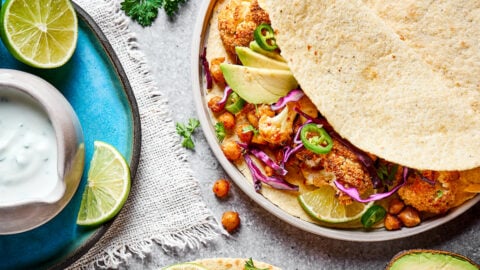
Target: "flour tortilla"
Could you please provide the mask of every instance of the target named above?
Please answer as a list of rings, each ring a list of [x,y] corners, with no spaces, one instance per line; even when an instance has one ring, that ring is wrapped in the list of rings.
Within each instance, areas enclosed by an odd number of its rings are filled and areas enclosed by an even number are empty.
[[[416,169],[445,170],[464,170],[480,167],[480,90],[465,83],[470,78],[462,77],[465,72],[459,72],[456,76],[461,86],[455,85],[447,76],[427,63],[425,59],[400,38],[394,30],[360,0],[337,1],[331,0],[261,0],[260,4],[269,14],[283,56],[305,92],[338,133],[361,149],[393,162]],[[469,71],[469,66],[460,65],[460,69]],[[479,28],[474,19],[470,26]],[[439,50],[438,55],[448,52]],[[478,50],[473,55],[480,54]],[[474,73],[472,77],[480,75]]]
[[[237,258],[210,258],[208,259],[204,259],[195,261],[192,263],[198,264],[207,268],[210,270],[244,270],[245,263],[249,259]],[[274,266],[263,262],[259,262],[254,260],[254,264],[256,268],[262,269],[275,270],[280,270],[280,268]]]
[[[442,74],[450,88],[458,87],[480,91],[480,1],[470,0],[404,0],[400,1],[384,0],[362,0],[369,7],[410,47],[427,63],[434,72]]]

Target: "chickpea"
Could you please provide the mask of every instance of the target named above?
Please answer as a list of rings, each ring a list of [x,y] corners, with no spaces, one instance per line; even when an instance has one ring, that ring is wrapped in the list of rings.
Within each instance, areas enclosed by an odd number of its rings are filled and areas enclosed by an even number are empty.
[[[235,116],[229,112],[224,112],[218,117],[218,121],[223,123],[225,128],[230,130],[234,128],[235,126]]]
[[[219,198],[225,198],[228,194],[230,188],[230,184],[227,180],[223,179],[218,179],[214,184],[212,189],[215,195]]]
[[[384,221],[385,229],[390,231],[393,230],[397,230],[401,228],[401,223],[399,219],[395,216],[389,213],[387,213],[387,214]]]
[[[211,60],[210,65],[210,72],[212,76],[215,81],[216,82],[223,85],[224,83],[225,85],[225,80],[222,72],[220,68],[220,64],[224,62],[226,58],[222,57],[218,57],[220,58],[215,58]]]
[[[221,144],[221,148],[226,158],[232,161],[238,160],[241,156],[242,155],[241,148],[235,141],[230,141],[225,141]]]
[[[237,212],[231,211],[226,211],[222,216],[221,222],[224,228],[230,233],[231,233],[237,229],[238,228],[240,224],[240,220],[239,215]]]
[[[272,176],[273,174],[274,173],[272,168],[268,166],[265,166],[264,169],[266,176]]]
[[[396,199],[393,199],[389,202],[388,213],[393,214],[391,215],[396,215],[402,211],[405,206],[404,202],[399,199],[395,198]]]
[[[208,106],[212,112],[216,113],[221,112],[224,108],[224,106],[218,104],[219,101],[221,101],[222,97],[218,96],[213,96],[208,102]]]
[[[245,124],[241,124],[243,125],[239,125],[236,129],[236,133],[240,140],[241,141],[247,143],[247,144],[251,142],[254,135],[254,133],[252,130],[248,130],[248,127],[251,125]]]
[[[418,225],[421,221],[419,213],[415,208],[408,206],[398,214],[398,217],[403,224],[407,227],[413,227]]]

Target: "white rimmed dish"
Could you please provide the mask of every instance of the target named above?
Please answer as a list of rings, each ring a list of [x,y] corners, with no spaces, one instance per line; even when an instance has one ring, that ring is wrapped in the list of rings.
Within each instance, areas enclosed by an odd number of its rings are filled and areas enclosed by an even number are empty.
[[[55,217],[68,203],[77,189],[83,173],[85,154],[83,134],[79,121],[73,109],[69,103],[57,89],[49,83],[39,77],[25,72],[8,69],[0,69],[0,95],[4,102],[13,102],[13,98],[18,97],[25,109],[30,105],[40,112],[45,114],[53,129],[53,137],[54,147],[48,150],[57,152],[53,156],[55,164],[54,168],[45,179],[52,183],[50,189],[37,195],[25,196],[20,196],[10,201],[6,200],[0,203],[0,235],[16,234],[34,229]],[[21,192],[26,186],[15,190],[15,192]],[[39,170],[36,174],[44,173]]]
[[[446,215],[423,221],[419,226],[411,228],[406,228],[393,232],[382,229],[378,229],[369,231],[358,229],[339,229],[324,227],[301,219],[289,214],[255,191],[244,175],[229,161],[225,157],[216,138],[213,121],[207,106],[205,80],[203,75],[203,71],[199,56],[203,53],[208,33],[210,19],[217,1],[213,0],[211,1],[205,1],[201,7],[194,31],[192,50],[192,76],[193,92],[197,114],[202,125],[202,128],[208,142],[214,154],[227,173],[238,186],[251,198],[258,204],[268,211],[282,220],[300,229],[319,235],[335,239],[351,241],[366,242],[376,242],[403,238],[421,233],[429,230],[454,219],[466,211],[480,201],[480,196],[477,196],[458,207],[452,210]]]

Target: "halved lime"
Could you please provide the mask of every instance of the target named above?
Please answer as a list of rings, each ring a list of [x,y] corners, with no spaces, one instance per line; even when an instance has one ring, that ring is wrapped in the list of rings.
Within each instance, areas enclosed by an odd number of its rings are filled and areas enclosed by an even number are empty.
[[[161,270],[208,270],[208,269],[200,265],[192,263],[180,263],[182,264],[177,264],[166,267]]]
[[[84,226],[97,226],[113,218],[121,209],[127,199],[130,189],[131,183],[129,166],[124,158],[115,147],[104,142],[98,141],[94,141],[94,152],[88,173],[87,185],[84,191],[77,219],[77,224]]]
[[[72,56],[76,47],[78,32],[78,25],[76,13],[72,5],[69,0],[8,0],[3,4],[0,14],[0,36],[10,53],[18,60],[28,65],[39,68],[53,68],[58,67],[66,63]]]
[[[365,211],[374,203],[372,202],[364,204],[355,201],[348,205],[341,204],[335,194],[334,188],[328,185],[326,185],[312,191],[304,193],[298,196],[299,203],[306,212],[313,218],[324,222],[333,223],[342,223],[360,219]]]

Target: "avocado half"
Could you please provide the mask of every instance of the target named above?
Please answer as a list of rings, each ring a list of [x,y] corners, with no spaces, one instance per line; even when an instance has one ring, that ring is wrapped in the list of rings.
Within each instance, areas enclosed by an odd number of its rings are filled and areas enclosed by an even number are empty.
[[[437,250],[415,249],[401,252],[394,256],[384,270],[408,270],[412,269],[419,270],[480,270],[480,265],[474,262],[470,259],[462,255],[446,251]]]

